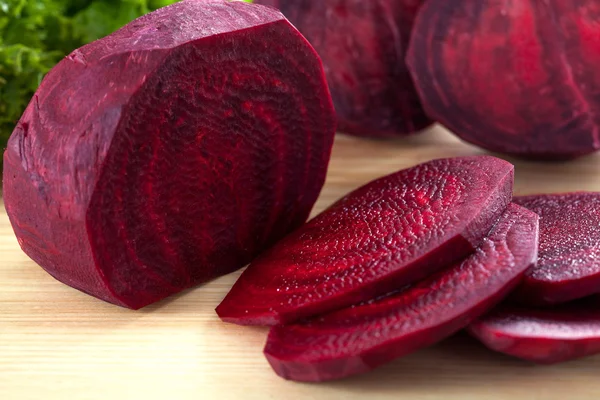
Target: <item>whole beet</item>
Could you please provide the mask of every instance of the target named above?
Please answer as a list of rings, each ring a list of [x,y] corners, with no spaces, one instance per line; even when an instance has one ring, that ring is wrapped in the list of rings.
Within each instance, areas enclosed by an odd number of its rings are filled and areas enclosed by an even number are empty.
[[[379,137],[405,135],[420,131],[433,123],[424,113],[405,63],[405,58],[414,19],[424,0],[255,0],[256,3],[277,7],[297,27],[316,49],[322,60],[338,117],[338,127],[341,132],[360,136]]]
[[[493,151],[534,159],[567,159],[588,154],[600,149],[600,71],[597,67],[600,63],[600,3],[596,0],[519,0],[428,0],[421,9],[415,24],[407,61],[427,113],[466,141]]]
[[[111,303],[137,309],[186,288],[238,269],[306,220],[324,182],[335,129],[334,111],[319,60],[313,49],[276,9],[239,2],[187,0],[148,14],[111,35],[71,53],[46,76],[13,133],[4,156],[4,203],[22,249],[57,280]]]

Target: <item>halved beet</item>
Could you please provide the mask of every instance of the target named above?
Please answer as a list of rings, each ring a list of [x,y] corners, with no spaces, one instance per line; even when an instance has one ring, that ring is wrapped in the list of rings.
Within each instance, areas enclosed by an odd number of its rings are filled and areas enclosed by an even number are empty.
[[[338,117],[338,129],[345,133],[361,136],[385,136],[404,135],[420,131],[433,122],[425,115],[404,60],[415,16],[424,0],[255,0],[256,3],[277,7],[308,39],[322,58]]]
[[[536,363],[547,364],[557,363],[600,353],[600,298],[590,298],[547,309],[522,308],[511,306],[500,307],[482,318],[471,324],[468,329],[471,334],[492,350]]]
[[[421,9],[415,24],[407,62],[428,115],[439,121],[463,139],[490,150],[531,158],[562,159],[584,155],[600,149],[600,71],[597,67],[600,63],[600,3],[596,0],[556,0],[550,1],[528,0],[428,0]]]
[[[320,314],[371,299],[423,278],[472,252],[480,243],[492,225],[503,212],[512,198],[513,166],[505,161],[489,156],[470,157],[436,160],[375,180],[351,193],[279,243],[249,266],[216,310],[223,321],[247,325],[272,325],[291,322],[304,317]]]
[[[440,341],[461,329],[495,305],[516,286],[525,270],[535,263],[538,243],[538,216],[523,208],[513,204],[507,210],[474,254],[457,264],[431,277],[404,291],[376,301],[349,308],[295,325],[273,327],[270,332],[264,353],[277,374],[287,379],[302,381],[320,381],[340,378],[368,371],[384,363]]]
[[[539,260],[536,267],[528,271],[524,280],[515,293],[514,298],[527,305],[538,305],[562,303],[600,292],[600,193],[568,193],[518,197],[513,201],[541,215]]]
[[[60,281],[99,298],[125,307],[140,308],[181,290],[242,267],[269,246],[305,221],[324,183],[335,127],[334,112],[319,59],[308,43],[279,12],[271,8],[239,2],[186,0],[137,19],[116,33],[73,52],[48,73],[14,131],[4,156],[4,201],[21,247],[29,256]]]

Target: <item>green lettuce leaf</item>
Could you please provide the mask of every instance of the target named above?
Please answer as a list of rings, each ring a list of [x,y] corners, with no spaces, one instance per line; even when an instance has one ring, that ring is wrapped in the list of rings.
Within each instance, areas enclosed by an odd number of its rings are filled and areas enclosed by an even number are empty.
[[[0,146],[4,148],[7,140],[22,113],[45,74],[66,55],[78,47],[109,34],[134,19],[150,11],[175,2],[177,0],[0,0]]]

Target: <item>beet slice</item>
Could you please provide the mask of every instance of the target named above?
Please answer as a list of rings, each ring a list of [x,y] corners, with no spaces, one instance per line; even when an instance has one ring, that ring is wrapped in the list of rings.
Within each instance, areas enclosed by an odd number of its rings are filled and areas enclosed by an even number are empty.
[[[533,362],[543,364],[553,364],[600,353],[600,298],[590,298],[547,309],[539,309],[509,306],[503,306],[471,324],[468,329],[471,334],[492,350]]]
[[[567,193],[518,197],[513,201],[541,215],[539,260],[536,267],[528,271],[524,280],[514,294],[514,298],[523,304],[532,305],[544,305],[562,303],[600,292],[600,193]]]
[[[436,160],[378,179],[358,189],[337,202],[324,212],[283,240],[249,266],[216,310],[223,321],[246,325],[272,325],[292,322],[301,318],[320,314],[371,299],[421,279],[473,252],[512,199],[513,166],[505,161],[489,156],[470,157]]]
[[[429,0],[423,6],[416,20],[407,61],[427,113],[465,140],[487,149],[523,157],[543,159],[565,159],[584,155],[600,149],[600,71],[597,67],[600,63],[600,26],[597,22],[600,17],[600,3],[596,0],[554,0],[550,1],[526,0]]]
[[[431,125],[432,121],[425,115],[404,60],[415,16],[424,0],[255,0],[255,2],[276,7],[306,36],[322,58],[338,117],[338,127],[340,131],[351,135],[378,137],[405,135],[419,131]]]
[[[455,265],[430,277],[405,291],[385,298],[346,309],[295,325],[273,327],[270,331],[265,349],[265,355],[276,373],[284,378],[301,381],[321,381],[341,378],[368,371],[384,363],[440,341],[461,329],[502,300],[519,281],[523,273],[535,262],[538,244],[538,216],[522,207],[512,204],[474,254]]]
[[[271,8],[239,2],[186,0],[139,18],[112,35],[81,48],[62,60],[45,78],[12,135],[4,157],[4,201],[21,248],[56,279],[106,301],[137,309],[181,290],[238,269],[305,221],[323,185],[335,130],[335,115],[320,62],[312,47],[279,12]]]

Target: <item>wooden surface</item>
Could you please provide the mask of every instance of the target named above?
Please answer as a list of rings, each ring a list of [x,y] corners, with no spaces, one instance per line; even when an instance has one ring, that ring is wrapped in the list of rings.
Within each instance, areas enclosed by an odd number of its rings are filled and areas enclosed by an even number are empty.
[[[600,399],[600,356],[550,367],[537,367],[492,353],[465,336],[461,335],[397,361],[366,375],[339,382],[315,385],[286,382],[273,373],[261,353],[267,329],[241,327],[220,323],[213,310],[239,274],[227,276],[137,312],[122,309],[89,297],[54,280],[20,251],[4,211],[0,213],[0,400],[145,399],[345,399],[362,398],[470,400],[513,399]],[[420,136],[393,142],[375,142],[338,136],[327,185],[315,211],[319,211],[346,192],[378,176],[434,158],[483,153],[454,139],[440,128],[435,128]],[[520,194],[582,190],[600,190],[600,154],[569,163],[555,164],[516,162],[516,192]]]

